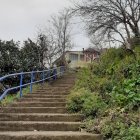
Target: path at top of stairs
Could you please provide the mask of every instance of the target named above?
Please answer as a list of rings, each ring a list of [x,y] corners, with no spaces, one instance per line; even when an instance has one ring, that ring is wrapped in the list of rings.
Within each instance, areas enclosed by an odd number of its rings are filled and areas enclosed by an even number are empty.
[[[80,127],[82,123],[82,115],[76,114],[70,114],[67,112],[66,105],[66,98],[74,84],[76,79],[76,77],[74,73],[68,73],[70,74],[65,74],[62,78],[58,79],[49,85],[44,87],[39,88],[36,92],[27,95],[8,106],[0,109],[0,140],[100,140],[102,139],[100,135],[96,135],[83,132],[80,132]]]

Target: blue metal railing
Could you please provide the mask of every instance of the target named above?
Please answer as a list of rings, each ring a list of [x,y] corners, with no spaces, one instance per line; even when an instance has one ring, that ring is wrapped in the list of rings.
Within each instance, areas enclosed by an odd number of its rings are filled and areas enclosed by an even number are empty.
[[[43,84],[46,80],[50,80],[52,77],[55,81],[57,78],[57,76],[62,76],[65,71],[65,66],[60,66],[62,67],[59,67],[51,69],[40,71],[24,72],[12,74],[1,77],[0,78],[0,83],[9,78],[17,76],[20,76],[20,81],[19,86],[12,87],[5,89],[1,96],[0,97],[0,101],[4,99],[8,94],[11,91],[16,89],[20,89],[20,99],[23,96],[22,91],[23,87],[25,87],[29,85],[30,85],[30,93],[32,93],[32,88],[33,84],[40,83],[42,82]],[[30,75],[30,82],[29,82],[25,84],[24,85],[23,81],[25,75]],[[40,74],[40,78],[39,80],[35,80],[35,74]]]

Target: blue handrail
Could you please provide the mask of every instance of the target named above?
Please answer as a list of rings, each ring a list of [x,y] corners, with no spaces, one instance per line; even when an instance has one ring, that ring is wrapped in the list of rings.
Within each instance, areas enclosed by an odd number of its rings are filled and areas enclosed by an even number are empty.
[[[0,101],[4,99],[7,95],[9,91],[11,91],[15,89],[20,89],[20,98],[23,96],[22,92],[22,88],[27,86],[30,85],[30,93],[32,93],[32,85],[34,84],[43,82],[43,84],[46,80],[50,80],[52,78],[55,80],[58,78],[56,77],[60,75],[61,77],[65,71],[65,66],[61,66],[59,67],[58,67],[51,69],[40,71],[24,72],[12,74],[1,77],[0,78],[0,83],[7,79],[7,78],[16,76],[20,76],[20,85],[18,86],[9,88],[4,91],[0,97]],[[30,74],[30,82],[25,84],[23,84],[23,81],[24,75],[27,75]],[[35,82],[35,74],[39,74],[38,73],[41,75],[41,79],[40,80],[36,80]]]

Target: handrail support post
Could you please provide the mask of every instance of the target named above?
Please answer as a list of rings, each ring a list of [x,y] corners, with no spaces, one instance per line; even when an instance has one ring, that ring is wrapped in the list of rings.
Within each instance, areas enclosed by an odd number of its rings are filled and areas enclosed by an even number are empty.
[[[32,70],[31,76],[31,80],[30,89],[30,93],[32,93],[32,86],[34,74]]]
[[[22,90],[23,78],[23,73],[21,73],[20,78],[20,98],[22,98]]]
[[[43,85],[45,82],[45,71],[43,71]]]

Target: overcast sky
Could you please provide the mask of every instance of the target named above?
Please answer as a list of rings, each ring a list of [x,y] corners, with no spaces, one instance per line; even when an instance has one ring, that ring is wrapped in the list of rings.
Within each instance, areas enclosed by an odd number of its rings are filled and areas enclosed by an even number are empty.
[[[13,39],[16,41],[21,41],[21,42],[27,39],[28,37],[32,39],[36,37],[37,28],[40,26],[45,25],[46,21],[48,20],[50,15],[57,13],[63,8],[71,6],[72,3],[68,0],[0,0],[0,39],[4,40],[8,40]],[[73,36],[76,48],[73,49],[75,50],[79,50],[84,47],[88,47],[89,41],[85,35],[83,29],[80,29],[80,28],[76,30],[78,31],[75,36]],[[77,29],[79,26],[76,26]]]

